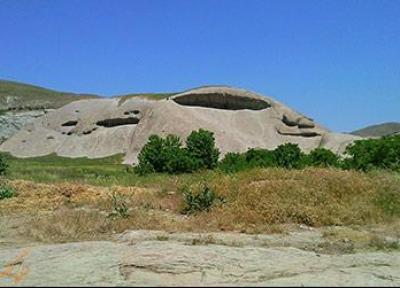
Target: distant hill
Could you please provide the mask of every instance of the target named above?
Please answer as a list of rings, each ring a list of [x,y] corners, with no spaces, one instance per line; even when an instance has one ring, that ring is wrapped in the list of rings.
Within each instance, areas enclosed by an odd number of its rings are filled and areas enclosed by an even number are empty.
[[[384,123],[370,126],[351,132],[351,134],[356,135],[363,137],[379,137],[391,135],[396,134],[400,134],[400,123],[396,122],[387,122],[389,123]]]
[[[85,94],[78,94],[65,92],[61,92],[44,88],[42,87],[26,84],[18,82],[5,80],[0,80],[0,111],[13,110],[35,110],[49,108],[58,108],[70,102],[82,99],[96,98],[100,96],[97,95]]]

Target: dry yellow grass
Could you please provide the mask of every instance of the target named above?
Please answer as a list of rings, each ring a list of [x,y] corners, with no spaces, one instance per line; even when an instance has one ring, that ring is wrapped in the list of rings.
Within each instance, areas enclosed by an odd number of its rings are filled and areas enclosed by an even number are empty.
[[[175,186],[155,188],[125,187],[120,186],[104,187],[68,183],[54,184],[41,184],[19,180],[10,181],[10,185],[19,193],[16,197],[0,201],[0,215],[24,214],[33,219],[28,234],[41,241],[70,241],[99,239],[129,229],[159,229],[169,231],[237,231],[251,233],[268,233],[281,232],[280,224],[305,224],[311,226],[340,225],[366,225],[381,224],[390,225],[400,219],[396,204],[400,197],[400,180],[396,175],[382,172],[365,174],[353,171],[309,168],[304,170],[258,169],[247,171],[232,175],[214,173],[201,177],[195,177],[181,181],[178,176]],[[180,214],[185,203],[181,187],[189,186],[195,191],[201,188],[205,182],[217,195],[225,199],[226,203],[213,207],[209,213],[203,212],[188,216]],[[123,196],[129,208],[128,217],[108,217],[113,208],[110,196],[114,193]]]
[[[389,215],[383,206],[378,205],[377,200],[387,193],[400,196],[400,182],[390,174],[382,173],[366,174],[353,171],[345,171],[329,169],[311,169],[289,171],[280,169],[254,170],[240,174],[236,179],[228,180],[223,177],[214,185],[217,192],[231,199],[229,205],[214,209],[211,213],[202,215],[208,223],[212,219],[212,224],[228,230],[237,229],[248,229],[248,227],[261,227],[266,224],[289,223],[300,223],[312,226],[333,225],[368,224],[388,222],[400,215]]]

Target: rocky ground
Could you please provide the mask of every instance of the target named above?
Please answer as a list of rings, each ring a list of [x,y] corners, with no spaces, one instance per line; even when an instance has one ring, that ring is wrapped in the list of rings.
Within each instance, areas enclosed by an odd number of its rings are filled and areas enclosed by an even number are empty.
[[[400,220],[396,217],[383,217],[380,208],[366,201],[375,194],[374,186],[396,191],[396,182],[391,182],[386,178],[371,178],[357,174],[336,174],[342,172],[321,170],[311,178],[311,171],[294,172],[252,171],[252,176],[244,175],[247,182],[234,182],[247,198],[231,199],[228,205],[216,206],[212,211],[189,215],[180,213],[183,203],[182,196],[174,185],[164,183],[163,188],[151,187],[95,186],[77,183],[60,183],[48,184],[22,180],[11,180],[6,183],[18,193],[12,197],[0,201],[0,286],[118,286],[238,286],[400,286]],[[277,211],[271,217],[290,210],[292,203],[301,203],[292,211],[305,212],[302,220],[317,219],[313,227],[294,221],[298,218],[278,223],[262,212]],[[311,182],[330,199],[324,206],[316,207],[315,197],[307,193],[312,186],[305,184],[309,190],[301,189],[303,184],[295,183],[296,175],[302,179],[323,178],[326,183]],[[126,214],[116,212],[120,206],[114,204],[112,195],[118,195],[129,208]],[[346,201],[338,201],[340,194],[331,187],[337,187],[336,178],[344,188],[347,182],[351,184],[344,194]],[[252,194],[263,186],[273,188],[282,198],[276,198],[268,189],[259,194]],[[222,182],[214,188],[218,193],[231,182]],[[303,191],[301,198],[292,198],[297,195],[297,191]],[[338,218],[326,218],[339,211]],[[329,223],[334,219],[343,220],[334,225]],[[291,177],[281,180],[280,176]],[[285,205],[285,198],[291,205]],[[346,222],[346,215],[352,219]]]
[[[54,285],[59,286],[85,285],[178,286],[249,285],[253,286],[288,285],[298,286],[305,285],[340,286],[344,285],[379,286],[400,286],[400,252],[387,250],[354,252],[350,250],[325,250],[326,242],[320,230],[303,227],[303,231],[292,232],[284,234],[264,235],[251,235],[232,233],[172,233],[142,230],[126,232],[115,236],[111,241],[97,241],[47,245],[31,243],[30,245],[18,243],[15,248],[9,244],[0,246],[0,286]],[[342,245],[352,246],[351,240]]]

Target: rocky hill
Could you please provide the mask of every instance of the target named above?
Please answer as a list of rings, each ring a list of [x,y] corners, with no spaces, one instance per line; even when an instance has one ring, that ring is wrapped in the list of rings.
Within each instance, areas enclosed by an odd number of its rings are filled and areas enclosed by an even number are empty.
[[[150,135],[155,134],[161,135],[174,134],[184,139],[194,130],[201,128],[213,131],[216,139],[216,143],[223,155],[227,152],[243,152],[250,148],[262,148],[273,149],[281,144],[289,142],[296,143],[306,152],[318,147],[324,147],[340,154],[347,145],[359,137],[347,134],[333,133],[310,118],[269,97],[264,96],[242,89],[224,86],[208,86],[193,89],[177,94],[157,94],[159,97],[149,97],[143,94],[112,98],[94,99],[87,99],[72,102],[46,114],[23,128],[0,146],[0,150],[8,152],[17,157],[30,157],[47,155],[54,153],[61,156],[99,158],[121,153],[125,155],[125,163],[136,163],[138,154]]]
[[[87,94],[79,94],[56,91],[36,86],[12,81],[0,80],[0,144],[13,135],[26,124],[52,110],[77,100],[98,98],[100,96]]]
[[[378,137],[387,136],[395,134],[400,134],[400,123],[396,122],[389,122],[380,124],[376,125],[373,125],[351,132],[351,134],[356,135],[363,137]]]

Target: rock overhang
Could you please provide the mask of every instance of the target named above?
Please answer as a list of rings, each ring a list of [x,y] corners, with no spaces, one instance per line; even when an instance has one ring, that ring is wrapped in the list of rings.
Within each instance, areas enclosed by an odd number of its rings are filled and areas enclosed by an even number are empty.
[[[193,106],[218,109],[233,110],[242,110],[246,109],[253,110],[263,110],[271,107],[271,101],[264,97],[248,91],[241,89],[234,88],[226,86],[209,86],[207,87],[203,87],[190,90],[170,97],[173,101],[181,105],[188,106]]]

